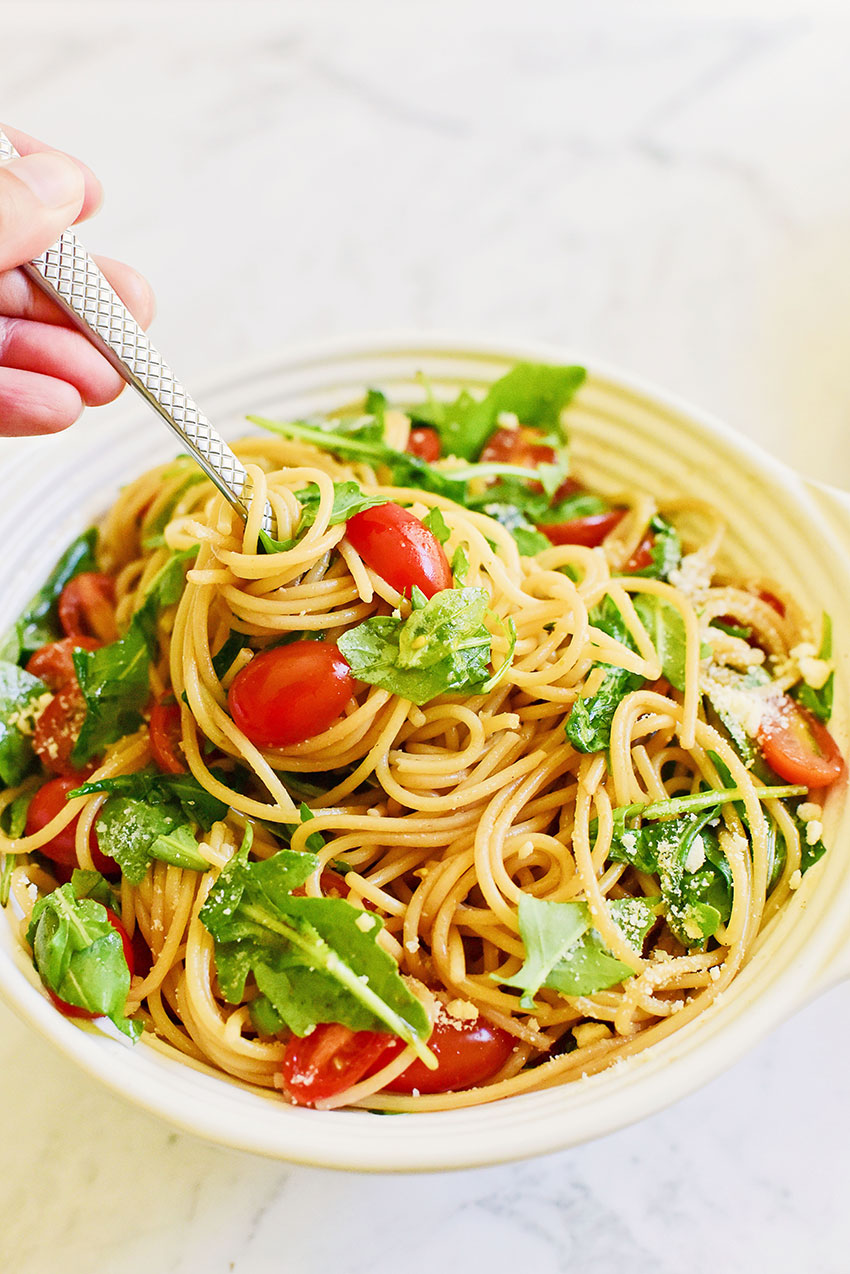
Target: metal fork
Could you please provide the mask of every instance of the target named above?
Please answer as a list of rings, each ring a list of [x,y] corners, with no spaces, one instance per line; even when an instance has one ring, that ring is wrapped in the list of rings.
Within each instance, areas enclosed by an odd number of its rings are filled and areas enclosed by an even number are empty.
[[[123,379],[139,393],[175,433],[213,483],[243,518],[248,516],[252,485],[245,468],[190,396],[73,233],[67,229],[53,246],[22,268],[32,282],[57,303],[73,323],[107,359]],[[19,154],[7,136],[0,129],[0,163]],[[272,512],[267,502],[264,512],[262,529],[272,532]]]

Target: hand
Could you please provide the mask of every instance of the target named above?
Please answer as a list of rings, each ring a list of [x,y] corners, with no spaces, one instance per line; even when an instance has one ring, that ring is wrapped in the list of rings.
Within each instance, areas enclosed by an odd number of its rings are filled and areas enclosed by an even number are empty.
[[[22,156],[0,165],[0,436],[27,435],[56,432],[74,423],[85,405],[103,405],[120,394],[124,382],[81,333],[71,330],[63,313],[15,267],[32,259],[52,244],[67,227],[92,215],[102,203],[102,190],[94,174],[82,163],[51,149],[27,135],[2,126]],[[96,257],[101,269],[139,322],[146,327],[153,317],[155,300],[145,279],[125,264]]]

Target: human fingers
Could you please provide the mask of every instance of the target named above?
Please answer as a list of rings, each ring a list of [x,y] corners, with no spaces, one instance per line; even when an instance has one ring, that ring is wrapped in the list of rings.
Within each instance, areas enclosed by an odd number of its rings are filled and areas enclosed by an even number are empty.
[[[85,192],[82,207],[76,218],[77,222],[86,220],[98,211],[103,201],[103,191],[101,183],[89,167],[75,156],[69,156],[82,172],[85,180]],[[65,152],[56,152],[56,149],[22,131],[0,123],[0,127],[4,131],[20,154],[27,155],[41,151],[67,154]]]
[[[0,275],[0,316],[31,319],[42,323],[68,325],[68,320],[63,311],[38,288],[19,270],[10,270]],[[153,319],[155,311],[155,299],[147,280],[131,267],[108,258],[94,257],[111,284],[140,324],[146,328]]]
[[[83,408],[83,402],[77,389],[70,384],[47,375],[10,368],[0,367],[0,436],[23,436],[59,432],[75,422]]]
[[[74,387],[85,405],[96,406],[112,401],[120,393],[124,383],[117,373],[100,353],[83,335],[68,328],[52,326],[18,318],[0,318],[0,368],[15,369],[22,372],[39,373],[66,382]]]
[[[81,170],[69,157],[53,152],[39,152],[26,156],[18,157],[0,164],[0,270],[11,269],[37,256],[52,244],[75,219],[82,207],[85,195],[85,179]]]

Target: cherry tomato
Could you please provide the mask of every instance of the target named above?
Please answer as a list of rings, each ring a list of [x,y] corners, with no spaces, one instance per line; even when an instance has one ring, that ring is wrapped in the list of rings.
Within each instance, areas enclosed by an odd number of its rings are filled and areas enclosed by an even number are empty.
[[[655,540],[654,535],[648,534],[643,537],[626,564],[624,569],[626,573],[641,571],[652,565],[652,551]]]
[[[771,700],[759,726],[758,741],[765,759],[772,769],[788,783],[804,785],[813,788],[826,787],[840,777],[844,769],[844,762],[838,747],[829,730],[808,711],[788,696],[783,695]]]
[[[420,520],[397,504],[388,503],[364,510],[348,520],[346,530],[347,538],[367,565],[398,591],[409,596],[414,585],[428,598],[453,585],[451,569],[441,544]]]
[[[35,723],[33,745],[45,768],[54,774],[69,775],[75,772],[70,758],[86,713],[85,703],[76,681],[67,683],[54,696]]]
[[[135,957],[134,944],[117,914],[110,907],[105,907],[107,918],[121,938],[124,955],[131,978],[135,975]],[[91,1011],[64,1001],[51,988],[46,988],[51,999],[56,1007],[66,1016],[93,1020],[99,1015]]]
[[[86,775],[75,773],[48,780],[36,793],[29,806],[26,823],[26,835],[30,836],[46,827],[65,807],[68,793],[85,783]],[[76,833],[79,815],[57,833],[53,838],[40,848],[39,852],[56,863],[71,868],[78,866],[75,844]],[[119,867],[113,859],[102,854],[99,849],[95,831],[92,827],[89,844],[95,869],[106,875],[118,873]]]
[[[73,649],[80,649],[91,651],[98,649],[102,644],[98,639],[82,635],[65,638],[42,646],[32,654],[26,666],[26,670],[43,681],[52,691],[57,692],[69,683],[76,683],[76,674],[73,662]]]
[[[539,524],[538,528],[555,545],[577,544],[587,547],[599,546],[621,520],[625,513],[625,509],[613,509],[602,513],[588,515],[567,522],[551,524]]]
[[[333,642],[301,641],[266,651],[255,656],[235,677],[228,692],[228,702],[233,721],[254,745],[282,748],[315,736],[325,730],[337,719],[357,687],[349,666]]]
[[[472,1088],[486,1081],[499,1071],[509,1058],[516,1044],[515,1038],[504,1030],[489,1023],[482,1017],[469,1021],[453,1018],[441,1011],[427,1044],[438,1059],[438,1068],[429,1070],[421,1059],[416,1058],[404,1072],[386,1085],[384,1091],[400,1093],[441,1093]],[[382,1064],[386,1065],[390,1057],[383,1057]]]
[[[553,447],[540,441],[543,436],[539,430],[530,427],[522,426],[516,429],[497,429],[490,437],[482,450],[479,459],[480,463],[506,463],[529,468],[534,468],[544,463],[553,464],[558,457]]]
[[[151,751],[154,761],[163,772],[174,774],[185,773],[187,769],[179,744],[181,740],[181,713],[178,704],[167,704],[158,702],[153,707],[149,722],[149,735]]]
[[[441,443],[439,434],[436,429],[429,426],[412,426],[406,448],[407,452],[427,462],[432,463],[441,457]]]
[[[104,573],[86,572],[74,577],[63,589],[59,597],[58,608],[59,619],[65,634],[72,637],[85,636],[96,637],[103,643],[110,643],[118,638],[114,613],[115,585],[112,577]]]
[[[353,1032],[346,1026],[335,1023],[319,1024],[310,1034],[302,1038],[292,1036],[286,1046],[282,1064],[283,1091],[295,1105],[308,1106],[337,1095],[358,1082],[394,1045],[396,1037],[388,1034],[370,1031]]]

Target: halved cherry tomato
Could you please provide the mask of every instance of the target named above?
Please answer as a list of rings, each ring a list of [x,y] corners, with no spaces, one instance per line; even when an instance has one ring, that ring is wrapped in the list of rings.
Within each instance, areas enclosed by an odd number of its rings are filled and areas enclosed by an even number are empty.
[[[135,975],[135,955],[133,943],[118,915],[110,907],[105,907],[107,918],[112,926],[118,933],[121,939],[125,958],[131,978]],[[50,997],[56,1007],[66,1016],[94,1020],[98,1014],[67,1002],[62,999],[51,989],[47,988]]]
[[[308,1106],[337,1095],[358,1082],[398,1041],[396,1036],[372,1031],[355,1032],[338,1023],[319,1024],[305,1037],[292,1036],[286,1045],[281,1070],[284,1092],[295,1105]]]
[[[181,713],[178,705],[157,702],[152,709],[149,722],[149,735],[151,751],[154,761],[163,772],[174,774],[185,773],[187,768],[179,746],[181,739]]]
[[[643,537],[626,564],[624,569],[626,573],[641,571],[652,565],[653,560],[652,553],[655,537],[652,533]]]
[[[398,591],[409,595],[415,585],[428,598],[452,586],[452,572],[442,546],[428,528],[410,512],[391,502],[364,510],[348,519],[345,535],[366,564]]]
[[[115,641],[118,635],[114,614],[115,584],[113,577],[103,573],[86,572],[74,577],[63,589],[59,597],[58,612],[60,622],[65,634],[72,637],[85,636],[97,637],[103,644]]]
[[[780,617],[784,618],[786,614],[786,608],[784,603],[774,594],[767,590],[759,590],[758,597],[763,601],[769,605],[778,613]]]
[[[26,666],[26,670],[43,681],[52,691],[57,692],[69,683],[76,683],[76,674],[73,662],[73,649],[80,649],[91,651],[98,649],[102,643],[96,638],[79,635],[65,638],[42,646],[32,654]]]
[[[76,681],[66,683],[55,695],[36,721],[33,736],[33,746],[45,768],[54,774],[63,775],[73,774],[75,770],[71,755],[79,734],[86,712],[85,703]]]
[[[456,1019],[441,1011],[427,1044],[438,1059],[438,1067],[431,1071],[418,1057],[397,1077],[386,1085],[383,1091],[399,1093],[441,1093],[472,1088],[484,1082],[497,1073],[508,1060],[517,1042],[513,1035],[479,1017],[472,1021]],[[386,1065],[391,1056],[381,1058],[382,1065]]]
[[[420,426],[416,425],[411,428],[406,447],[407,452],[427,462],[432,463],[441,457],[441,443],[439,434],[436,429],[429,426]]]
[[[549,524],[541,523],[537,527],[555,545],[577,544],[586,547],[597,547],[623,518],[625,509],[619,508],[596,514],[592,514],[562,523]]]
[[[516,429],[498,429],[493,432],[481,452],[479,461],[483,463],[507,463],[523,467],[534,468],[542,464],[553,464],[557,457],[555,449],[542,441],[543,434],[533,427],[521,426]]]
[[[251,742],[259,746],[282,748],[301,742],[326,730],[341,714],[357,685],[346,662],[335,643],[304,640],[269,650],[255,656],[235,677],[228,692],[228,703],[233,720]]]
[[[777,774],[791,784],[801,784],[811,788],[826,787],[840,777],[844,770],[844,762],[837,744],[827,728],[808,711],[788,696],[783,695],[769,701],[758,731],[758,741],[765,760]]]
[[[37,791],[29,806],[26,823],[26,835],[30,836],[46,827],[65,807],[68,793],[81,786],[87,777],[82,774],[77,773],[49,780]],[[38,850],[56,863],[73,868],[78,865],[75,843],[79,815]],[[115,874],[119,869],[117,863],[100,852],[94,827],[91,831],[89,844],[95,868],[104,874]]]

